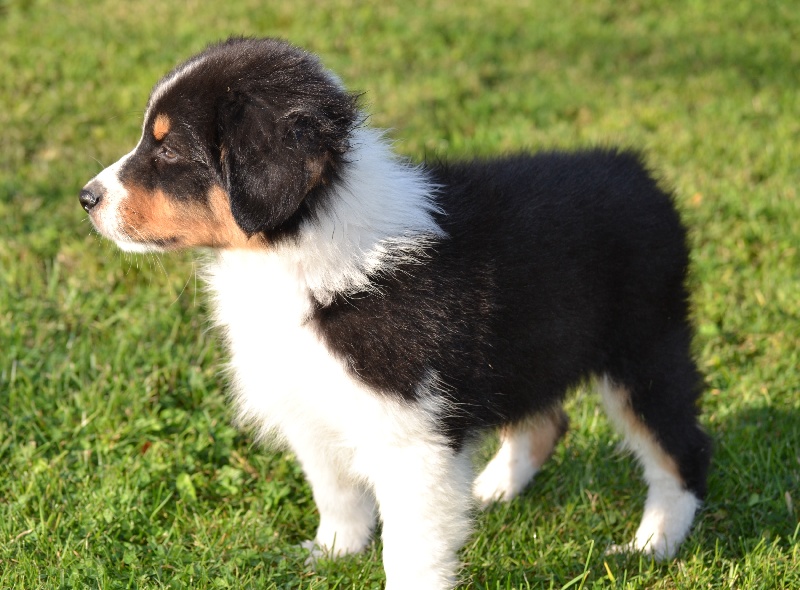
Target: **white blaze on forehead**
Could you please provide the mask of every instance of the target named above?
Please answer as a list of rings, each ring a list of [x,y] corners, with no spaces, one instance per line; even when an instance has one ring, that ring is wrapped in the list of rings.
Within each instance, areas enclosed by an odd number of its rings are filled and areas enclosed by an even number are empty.
[[[189,74],[206,61],[206,56],[198,56],[180,66],[157,84],[154,88],[149,99],[144,117],[144,123],[145,125],[154,106],[179,80]]]

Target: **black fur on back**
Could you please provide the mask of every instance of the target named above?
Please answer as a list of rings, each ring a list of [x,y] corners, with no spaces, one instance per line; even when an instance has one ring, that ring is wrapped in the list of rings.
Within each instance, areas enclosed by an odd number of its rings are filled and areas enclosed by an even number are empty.
[[[319,308],[314,319],[330,347],[346,359],[355,374],[380,391],[410,401],[417,399],[420,385],[435,372],[450,408],[442,425],[457,447],[476,430],[516,421],[559,404],[567,390],[593,375],[606,374],[629,389],[634,411],[643,416],[669,454],[681,456],[706,448],[706,455],[687,459],[681,466],[686,484],[702,496],[709,443],[695,423],[695,404],[702,383],[689,353],[691,333],[685,284],[688,265],[686,234],[669,194],[659,188],[634,152],[601,149],[572,153],[556,152],[431,166],[432,179],[443,187],[438,202],[443,211],[438,221],[449,237],[430,248],[425,264],[411,264],[388,277],[379,278],[381,297],[370,293],[340,298]]]

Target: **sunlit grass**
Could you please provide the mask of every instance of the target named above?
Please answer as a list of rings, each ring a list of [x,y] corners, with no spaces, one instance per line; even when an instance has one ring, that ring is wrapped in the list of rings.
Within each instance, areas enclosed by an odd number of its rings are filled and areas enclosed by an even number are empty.
[[[677,560],[661,565],[637,556],[604,556],[607,545],[633,537],[645,495],[632,462],[616,451],[616,441],[590,392],[582,392],[569,406],[573,429],[530,490],[514,503],[482,513],[464,555],[464,586],[475,588],[800,588],[800,352],[800,100],[800,8],[791,2],[477,1],[441,0],[402,5],[349,1],[135,3],[2,0],[0,4],[0,588],[299,588],[373,588],[383,583],[379,543],[366,555],[309,569],[297,544],[313,535],[317,517],[309,490],[293,457],[256,448],[248,436],[232,428],[221,370],[224,356],[205,318],[205,299],[191,255],[128,256],[93,235],[76,198],[80,185],[135,144],[148,91],[162,73],[211,41],[234,34],[283,36],[318,53],[355,90],[363,91],[372,124],[389,128],[399,150],[410,157],[488,155],[523,149],[619,144],[642,149],[665,184],[674,188],[693,243],[692,288],[698,358],[707,378],[704,422],[717,443],[708,501]]]

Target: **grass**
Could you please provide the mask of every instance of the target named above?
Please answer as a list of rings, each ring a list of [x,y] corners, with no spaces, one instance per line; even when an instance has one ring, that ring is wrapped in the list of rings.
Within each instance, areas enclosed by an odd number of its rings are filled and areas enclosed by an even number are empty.
[[[520,149],[616,144],[640,147],[676,195],[692,235],[696,354],[706,376],[704,422],[717,443],[709,496],[692,534],[675,560],[661,565],[639,556],[604,556],[606,545],[633,537],[645,493],[632,462],[616,452],[616,441],[590,392],[583,392],[568,406],[574,428],[524,497],[478,516],[475,534],[463,553],[465,588],[800,588],[800,146],[800,7],[792,2],[684,1],[429,0],[402,8],[383,2],[261,2],[250,0],[216,3],[0,0],[0,411],[0,588],[374,588],[383,583],[379,544],[361,556],[308,569],[297,543],[313,535],[317,518],[309,490],[292,456],[256,448],[247,434],[232,428],[219,369],[225,357],[204,319],[206,304],[191,255],[126,257],[92,235],[76,196],[84,182],[135,144],[149,87],[169,68],[213,40],[233,34],[281,35],[318,53],[353,89],[364,90],[374,125],[389,127],[400,151],[416,159],[429,155],[497,154]]]

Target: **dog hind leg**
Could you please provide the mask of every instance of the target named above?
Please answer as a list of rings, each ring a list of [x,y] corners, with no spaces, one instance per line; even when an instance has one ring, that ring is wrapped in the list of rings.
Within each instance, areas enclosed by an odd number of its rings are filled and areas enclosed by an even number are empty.
[[[651,362],[638,365],[651,367],[646,378],[634,377],[628,370],[626,378],[617,380],[607,375],[600,379],[600,390],[607,413],[611,421],[624,437],[626,446],[632,450],[642,467],[648,490],[642,521],[632,542],[624,546],[615,546],[612,550],[634,550],[654,555],[658,559],[670,559],[688,534],[696,512],[705,493],[706,473],[710,459],[711,445],[708,436],[700,429],[696,416],[695,401],[698,394],[699,375],[688,354],[682,351]]]
[[[500,500],[509,501],[523,490],[553,452],[554,446],[567,430],[568,418],[562,409],[560,407],[526,419],[518,423],[507,426],[501,431],[501,445],[497,453],[476,479],[473,490],[475,496],[484,507],[493,502]]]

